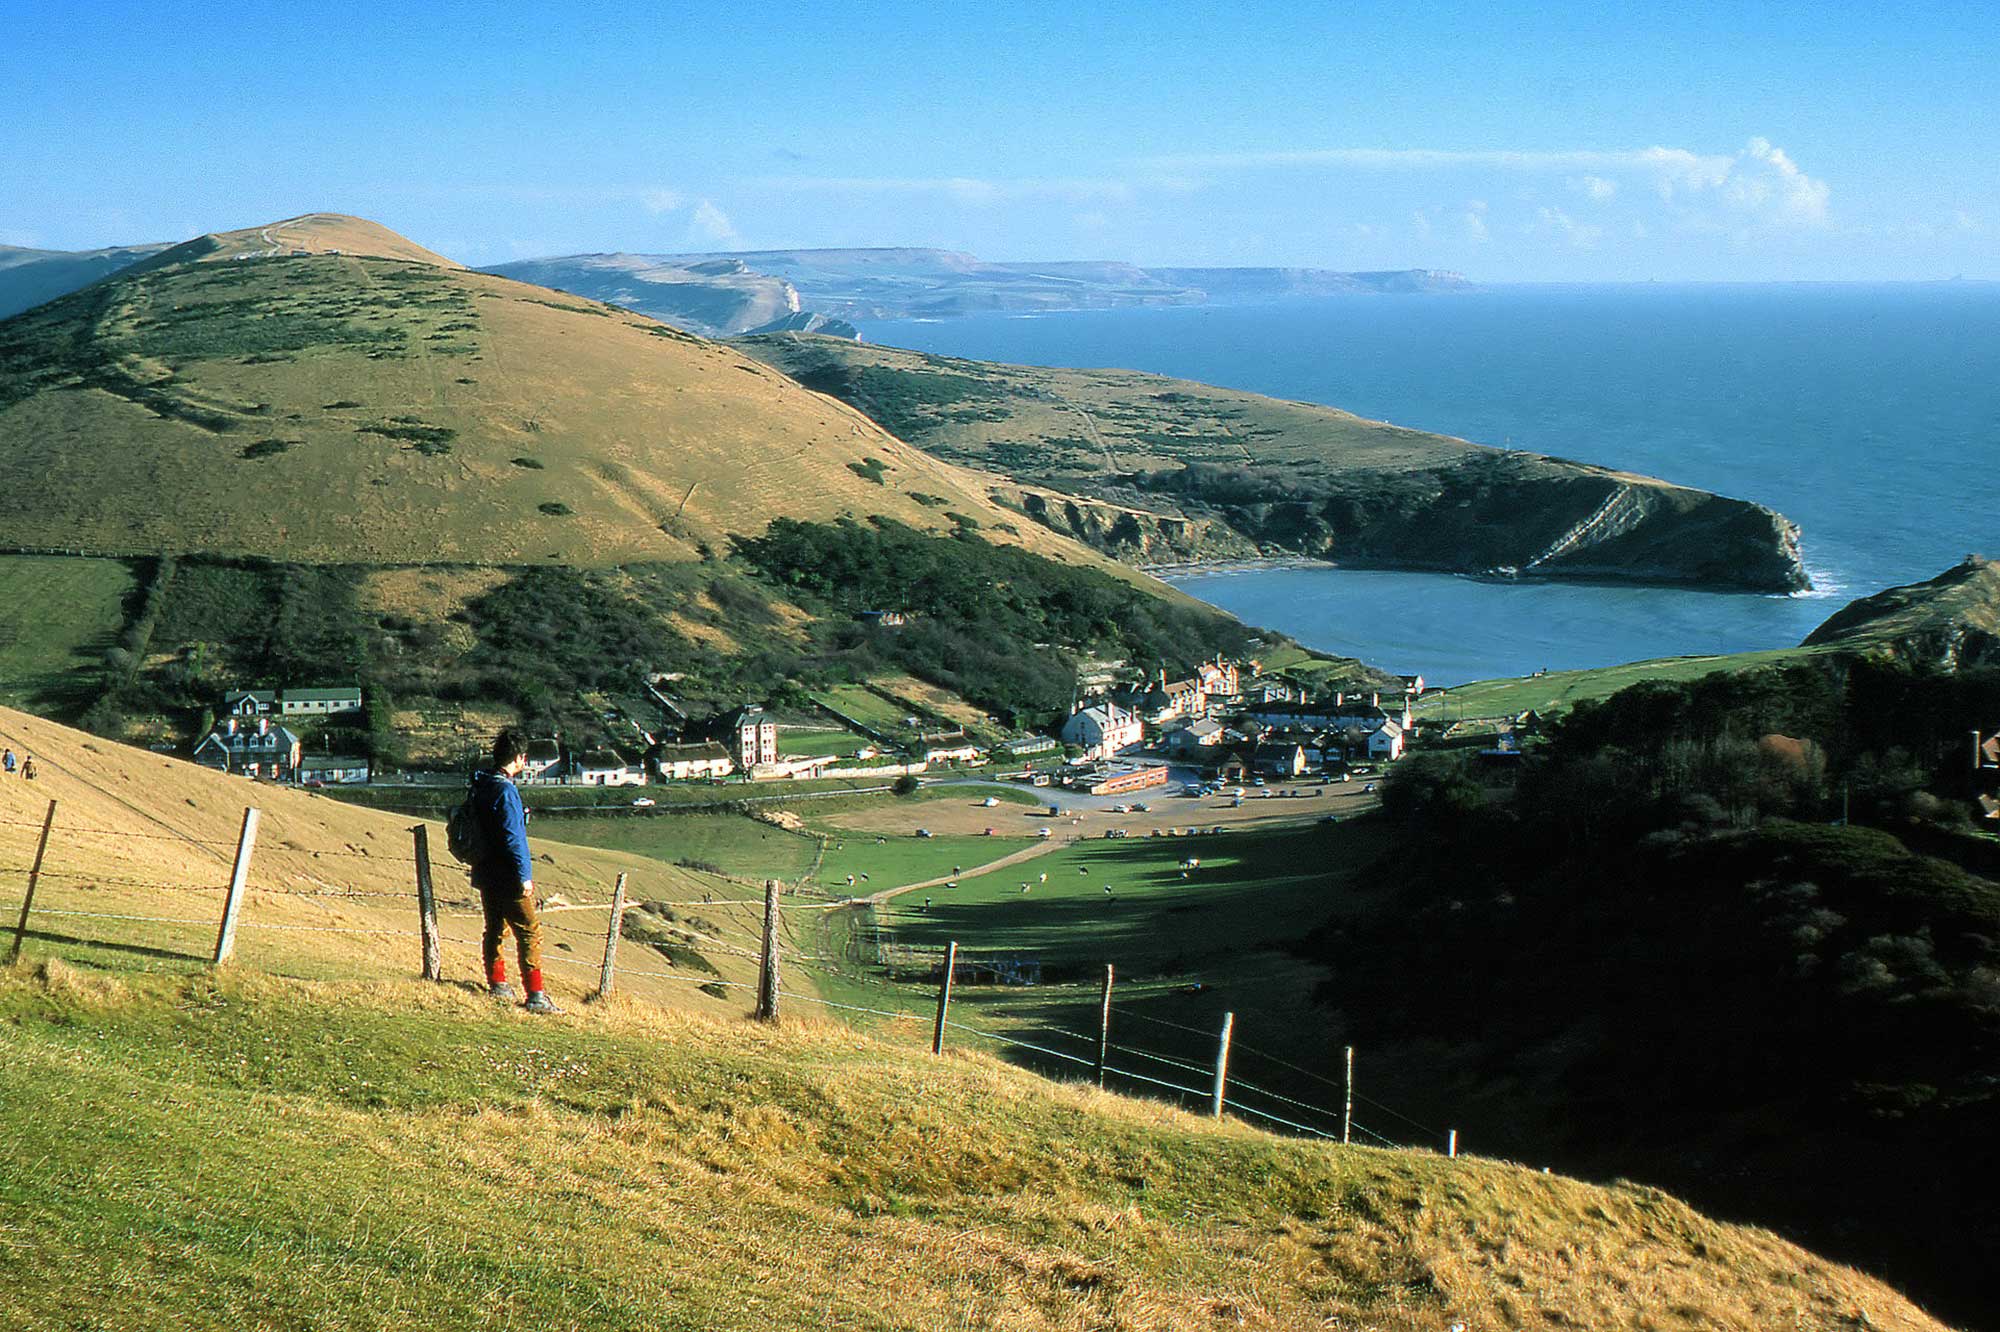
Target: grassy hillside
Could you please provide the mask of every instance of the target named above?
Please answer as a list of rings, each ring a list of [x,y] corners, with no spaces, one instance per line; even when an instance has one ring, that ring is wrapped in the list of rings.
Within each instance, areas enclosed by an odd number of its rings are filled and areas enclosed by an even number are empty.
[[[37,763],[37,779],[0,778],[0,863],[5,865],[2,911],[11,927],[48,803],[58,802],[56,821],[25,948],[28,958],[60,957],[79,964],[187,971],[211,957],[244,806],[263,811],[236,954],[245,966],[307,977],[408,977],[418,961],[411,819],[358,808],[308,793],[216,774],[186,762],[113,744],[24,714],[0,708],[0,743]],[[623,871],[633,900],[655,904],[628,917],[628,967],[741,983],[751,978],[755,964],[740,955],[759,935],[762,893],[748,884],[626,853],[544,841],[536,832],[536,877],[549,924],[547,952],[551,988],[565,1000],[578,1000],[596,985],[612,881]],[[429,822],[448,978],[466,981],[478,976],[478,909],[466,879],[446,853],[441,823]],[[734,1013],[748,1007],[740,989],[708,995],[689,983],[634,975],[628,987],[667,1003]]]
[[[1439,1332],[1455,1326],[1939,1329],[1892,1291],[1759,1232],[1711,1222],[1653,1189],[1592,1187],[1495,1163],[1299,1144],[1037,1079],[969,1055],[934,1060],[904,1044],[797,1019],[776,1030],[626,1008],[539,1024],[450,989],[388,983],[343,991],[243,976],[123,982],[54,966],[0,978],[0,1102],[13,1146],[0,1163],[10,1242],[0,1248],[0,1309],[23,1331],[198,1324],[261,1327],[825,1328],[1347,1326]]]
[[[615,308],[464,270],[366,221],[319,214],[181,244],[97,285],[0,324],[0,523],[13,545],[116,554],[199,551],[353,563],[560,563],[577,566],[691,559],[781,515],[816,519],[883,514],[923,530],[955,531],[955,513],[989,533],[1065,561],[1104,564],[1101,558],[991,504],[985,481],[906,446],[854,411],[806,390],[740,353]]]
[[[1929,581],[1893,588],[1855,601],[1817,628],[1806,640],[1806,645],[1891,654],[1909,661],[1950,669],[2000,663],[2000,562],[1973,556]]]
[[[740,346],[807,385],[847,402],[929,453],[1011,477],[1008,499],[1050,526],[1132,558],[1229,557],[1249,548],[1396,567],[1692,583],[1720,588],[1787,590],[1807,586],[1792,524],[1767,509],[1611,469],[1485,446],[1359,418],[1338,410],[1124,370],[1061,370],[962,360],[820,337],[776,334],[741,340]],[[1115,507],[1107,512],[1071,502],[1064,491]]]

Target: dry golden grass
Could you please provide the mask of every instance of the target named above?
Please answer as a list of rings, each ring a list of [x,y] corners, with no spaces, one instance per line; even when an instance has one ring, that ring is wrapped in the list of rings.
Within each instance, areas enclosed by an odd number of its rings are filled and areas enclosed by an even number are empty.
[[[245,975],[213,982],[109,982],[55,965],[0,978],[0,1052],[12,1074],[0,1092],[19,1149],[0,1157],[0,1182],[22,1206],[0,1245],[0,1305],[22,1329],[180,1325],[361,1327],[1207,1329],[1704,1329],[1935,1332],[1941,1327],[1882,1285],[1759,1231],[1717,1223],[1650,1189],[1592,1186],[1499,1163],[1279,1140],[1242,1126],[1042,1080],[974,1054],[932,1059],[895,1030],[875,1038],[809,1019],[767,1028],[614,1001],[564,1024],[536,1024],[448,988],[386,983],[342,991]],[[64,1188],[77,1171],[91,1171],[95,1190]]]

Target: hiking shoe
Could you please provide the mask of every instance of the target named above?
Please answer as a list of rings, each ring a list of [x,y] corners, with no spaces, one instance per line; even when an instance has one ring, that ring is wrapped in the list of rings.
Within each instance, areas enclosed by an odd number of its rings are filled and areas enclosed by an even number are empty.
[[[516,998],[516,991],[510,982],[497,982],[489,984],[489,997],[511,1003]]]
[[[529,994],[524,1006],[527,1012],[546,1015],[560,1014],[562,1010],[550,1000],[544,991],[535,991]]]

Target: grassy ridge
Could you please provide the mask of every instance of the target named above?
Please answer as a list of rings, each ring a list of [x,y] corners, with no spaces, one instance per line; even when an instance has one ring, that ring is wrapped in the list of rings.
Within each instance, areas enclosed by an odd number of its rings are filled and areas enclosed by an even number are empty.
[[[1662,1306],[1707,1326],[1936,1328],[1892,1293],[1760,1233],[1712,1223],[1649,1189],[1603,1190],[1493,1164],[1294,1144],[1089,1092],[1061,1089],[970,1056],[939,1061],[841,1029],[794,1022],[776,1032],[627,1010],[539,1025],[452,990],[399,984],[343,994],[247,977],[123,983],[56,969],[0,979],[0,1112],[11,1126],[0,1186],[9,1206],[9,1243],[0,1247],[0,1307],[23,1332],[80,1326],[703,1328],[1194,1327],[1346,1325],[1442,1332],[1456,1321],[1538,1328],[1650,1326]]]

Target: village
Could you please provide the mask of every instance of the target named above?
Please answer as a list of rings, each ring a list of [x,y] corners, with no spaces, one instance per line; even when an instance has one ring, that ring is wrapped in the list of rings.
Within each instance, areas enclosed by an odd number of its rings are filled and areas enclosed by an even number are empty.
[[[1075,702],[1054,733],[1010,734],[942,713],[908,696],[877,685],[840,686],[814,694],[809,710],[754,702],[698,716],[673,693],[674,678],[656,674],[628,699],[598,700],[599,733],[584,737],[549,732],[532,738],[524,786],[637,787],[668,783],[777,782],[847,778],[895,779],[995,765],[998,774],[1091,796],[1117,796],[1165,786],[1172,780],[1211,790],[1320,776],[1335,778],[1400,759],[1416,734],[1412,706],[1425,687],[1421,676],[1402,677],[1399,691],[1315,695],[1296,681],[1264,672],[1257,661],[1214,658],[1178,679],[1160,667],[1145,675],[1121,661],[1089,663],[1078,672]],[[193,761],[220,772],[313,788],[352,787],[422,777],[378,771],[356,742],[367,699],[359,685],[232,689],[192,749]]]

